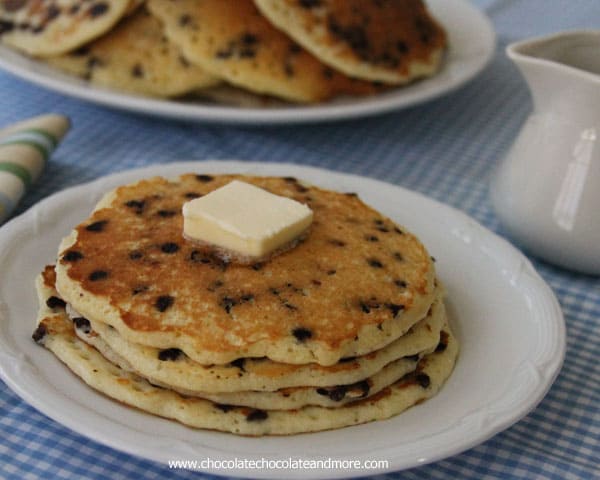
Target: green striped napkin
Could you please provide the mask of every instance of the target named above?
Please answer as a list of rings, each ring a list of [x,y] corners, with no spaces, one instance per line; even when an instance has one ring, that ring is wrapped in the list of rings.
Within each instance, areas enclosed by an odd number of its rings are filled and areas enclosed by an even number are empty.
[[[50,156],[70,127],[69,118],[60,115],[50,114],[28,119],[0,130],[0,224],[5,221],[28,189],[38,178]]]

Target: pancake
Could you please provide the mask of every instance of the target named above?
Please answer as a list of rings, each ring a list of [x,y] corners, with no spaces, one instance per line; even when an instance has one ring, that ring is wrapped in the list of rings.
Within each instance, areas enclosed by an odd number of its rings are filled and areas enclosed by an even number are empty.
[[[71,51],[96,38],[108,31],[123,17],[140,4],[138,0],[0,0],[0,37],[4,43],[34,56],[45,57],[58,55]]]
[[[326,64],[352,77],[394,84],[405,84],[415,79],[431,75],[439,69],[447,41],[443,28],[432,18],[422,0],[253,0],[261,12],[277,27]]]
[[[353,80],[327,67],[275,28],[260,14],[251,0],[179,0],[175,2],[168,0],[150,0],[147,8],[164,23],[166,34],[172,42],[179,46],[188,60],[216,76],[226,79],[231,84],[242,87],[256,93],[273,95],[294,102],[314,102],[324,100],[340,94],[362,94],[375,93],[379,89],[370,83]]]
[[[101,322],[83,322],[90,335],[93,346],[102,352],[109,350],[117,354],[135,370],[152,382],[188,392],[230,392],[243,390],[266,391],[309,385],[316,386],[325,386],[355,383],[375,374],[388,364],[404,357],[413,356],[437,346],[445,317],[442,301],[437,301],[432,308],[431,314],[411,328],[406,334],[382,349],[360,357],[349,357],[336,364],[326,367],[317,364],[295,365],[275,362],[265,359],[240,358],[229,364],[204,366],[199,364],[183,354],[169,355],[170,351],[143,346],[124,340],[116,330]]]
[[[161,23],[149,14],[146,9],[139,9],[107,34],[89,44],[70,53],[48,59],[49,64],[67,72],[85,78],[98,85],[145,95],[164,97],[178,96],[197,89],[213,86],[220,82],[217,78],[204,72],[201,68],[190,64],[163,34]]]
[[[237,175],[208,176],[188,174],[171,181],[155,178],[118,188],[104,198],[90,218],[80,225],[60,244],[56,287],[63,299],[87,319],[112,325],[123,338],[131,342],[162,349],[177,348],[200,364],[223,364],[245,357],[266,357],[282,363],[334,365],[343,357],[363,355],[382,348],[401,336],[426,315],[436,296],[434,265],[427,251],[417,238],[365,204],[356,196],[303,185],[294,178],[252,177]],[[183,238],[181,206],[189,198],[207,193],[234,180],[241,180],[308,204],[314,212],[314,221],[307,239],[290,251],[277,256],[268,262],[246,266],[223,263],[197,245]]]
[[[265,435],[283,435],[332,429],[388,418],[436,394],[452,370],[458,353],[458,346],[449,329],[445,331],[446,347],[426,356],[420,360],[415,370],[373,396],[335,408],[311,406],[290,410],[266,410],[222,404],[195,397],[189,397],[151,384],[141,377],[116,366],[76,336],[71,322],[61,306],[51,304],[53,308],[42,303],[38,320],[38,326],[32,336],[35,341],[54,353],[65,365],[94,389],[114,399],[152,414],[175,420],[189,426],[254,436]]]
[[[206,101],[243,108],[253,109],[268,108],[289,107],[289,103],[275,97],[253,93],[234,86],[223,83],[216,86],[195,91],[191,93],[190,100],[195,101],[199,100]]]
[[[243,391],[212,393],[204,391],[191,391],[184,388],[173,387],[167,384],[150,379],[142,375],[132,367],[130,363],[113,351],[93,330],[89,331],[86,326],[81,327],[75,326],[75,333],[83,341],[93,347],[110,362],[129,372],[134,373],[148,380],[151,384],[175,391],[183,395],[204,398],[220,404],[235,405],[263,409],[295,409],[310,405],[317,405],[327,407],[335,407],[374,395],[408,373],[414,371],[421,356],[417,354],[413,357],[396,359],[374,375],[352,384],[317,387],[311,386],[286,388],[274,391]]]

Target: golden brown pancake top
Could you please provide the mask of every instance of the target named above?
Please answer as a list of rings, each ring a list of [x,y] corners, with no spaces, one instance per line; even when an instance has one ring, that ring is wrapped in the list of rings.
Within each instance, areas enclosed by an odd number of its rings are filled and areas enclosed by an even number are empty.
[[[95,211],[91,218],[78,226],[76,243],[60,254],[60,263],[67,268],[67,276],[87,292],[117,308],[123,321],[130,329],[141,332],[169,332],[194,338],[198,348],[213,351],[239,350],[258,341],[276,341],[290,338],[298,343],[319,342],[331,350],[355,338],[365,325],[378,326],[399,317],[434,292],[433,267],[428,252],[415,237],[363,203],[357,196],[304,186],[295,179],[228,175],[216,176],[190,174],[173,181],[155,178],[117,189],[110,207]],[[314,221],[306,240],[293,249],[266,262],[247,266],[227,264],[212,255],[209,250],[183,238],[181,207],[184,202],[222,186],[234,179],[239,179],[307,204],[314,211]],[[77,307],[77,299],[65,298]],[[100,311],[96,320],[103,321]]]

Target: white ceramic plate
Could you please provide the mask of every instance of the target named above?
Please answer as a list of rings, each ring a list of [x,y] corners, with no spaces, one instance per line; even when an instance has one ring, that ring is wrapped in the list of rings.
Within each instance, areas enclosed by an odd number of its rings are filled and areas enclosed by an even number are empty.
[[[67,427],[111,447],[163,463],[171,459],[288,459],[388,459],[390,472],[438,460],[468,449],[513,424],[534,408],[546,393],[561,367],[565,348],[565,330],[561,311],[551,291],[520,252],[462,213],[416,193],[379,181],[296,165],[214,161],[160,165],[120,173],[52,195],[0,229],[0,308],[0,374],[10,387],[33,406]],[[223,433],[196,430],[125,407],[91,390],[63,366],[55,357],[32,341],[37,305],[33,279],[46,264],[53,262],[59,241],[73,226],[85,219],[103,193],[114,186],[152,175],[174,176],[183,172],[212,173],[237,172],[262,175],[295,176],[326,188],[359,193],[362,199],[417,234],[437,260],[438,274],[448,291],[447,301],[451,322],[462,347],[455,371],[437,396],[392,419],[334,431],[277,438],[245,438]],[[284,473],[287,478],[335,478],[378,473],[370,470],[297,470]],[[280,470],[208,470],[216,474],[274,478],[283,476]]]
[[[437,97],[462,85],[480,72],[491,58],[495,45],[495,34],[489,20],[466,0],[428,0],[431,10],[448,31],[450,48],[443,70],[438,75],[404,88],[371,97],[338,100],[314,106],[292,106],[265,108],[238,108],[212,104],[190,103],[153,99],[121,93],[93,86],[81,80],[61,73],[48,67],[44,64],[0,45],[0,67],[29,81],[64,94],[107,106],[148,114],[179,119],[228,123],[264,124],[269,123],[300,123],[346,119],[376,114],[407,107]]]

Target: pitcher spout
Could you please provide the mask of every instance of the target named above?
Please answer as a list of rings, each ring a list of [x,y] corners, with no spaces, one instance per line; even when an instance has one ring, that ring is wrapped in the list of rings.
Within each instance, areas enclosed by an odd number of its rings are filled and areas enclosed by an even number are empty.
[[[507,47],[507,55],[517,65],[527,82],[532,95],[535,112],[550,111],[556,114],[570,116],[577,110],[577,115],[588,117],[590,121],[597,117],[600,106],[600,30],[580,30],[567,32],[515,43]]]

